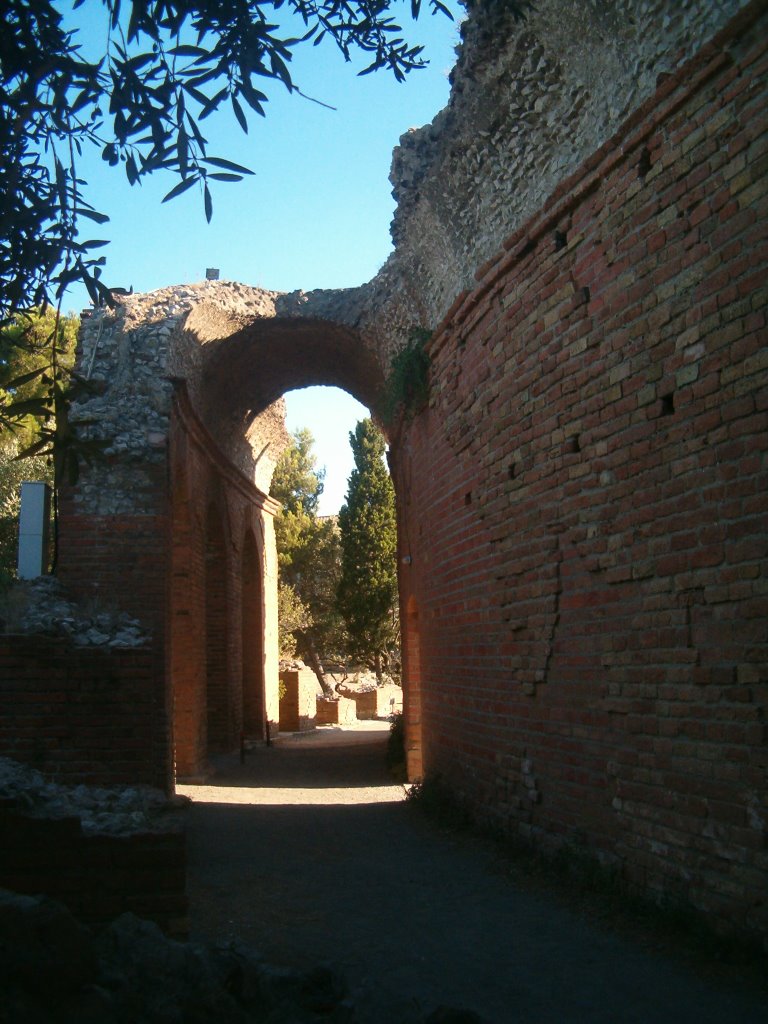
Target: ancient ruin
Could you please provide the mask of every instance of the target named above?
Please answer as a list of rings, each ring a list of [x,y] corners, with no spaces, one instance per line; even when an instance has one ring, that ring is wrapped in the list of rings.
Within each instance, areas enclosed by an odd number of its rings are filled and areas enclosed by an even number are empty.
[[[97,390],[75,415],[98,419],[109,455],[62,498],[60,576],[70,592],[138,618],[148,638],[140,648],[74,648],[64,639],[3,638],[0,751],[64,778],[163,785],[204,775],[209,754],[278,727],[273,467],[286,440],[280,396],[288,389],[319,383],[341,386],[381,416],[391,361],[416,328],[430,332],[429,402],[387,423],[398,505],[407,741],[411,778],[439,773],[478,818],[541,849],[573,843],[647,892],[693,905],[720,927],[765,934],[768,929],[766,739],[767,302],[766,93],[768,10],[763,0],[629,0],[614,4],[542,0],[522,24],[478,5],[466,25],[450,103],[431,125],[404,135],[393,159],[396,251],[371,284],[351,291],[279,294],[218,280],[126,297],[116,311],[95,310],[82,331],[78,367]],[[56,689],[72,689],[76,702],[61,706]]]

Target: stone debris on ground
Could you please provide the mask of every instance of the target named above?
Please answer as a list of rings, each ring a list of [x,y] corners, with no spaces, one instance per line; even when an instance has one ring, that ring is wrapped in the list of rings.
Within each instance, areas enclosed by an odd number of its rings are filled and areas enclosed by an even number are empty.
[[[321,965],[305,971],[268,964],[258,952],[238,942],[218,943],[185,943],[167,938],[156,925],[125,913],[98,932],[83,925],[65,908],[47,897],[21,895],[0,888],[0,1024],[137,1024],[313,1024],[353,1024],[358,1019],[343,977],[332,967]],[[482,1024],[473,1012],[440,1008],[422,1020],[444,1024]]]
[[[48,781],[36,770],[4,757],[0,757],[0,801],[10,801],[28,816],[48,819],[79,818],[83,832],[87,834],[125,835],[140,832],[160,832],[176,830],[179,826],[177,813],[188,803],[185,797],[177,796],[169,799],[162,791],[146,786],[119,787],[67,786]]]
[[[18,583],[4,596],[3,605],[0,609],[0,631],[5,632],[69,638],[75,646],[101,646],[134,648],[145,645],[149,639],[148,632],[139,621],[123,612],[103,607],[95,600],[86,605],[78,605],[68,599],[60,582],[53,576],[40,576],[34,580]]]

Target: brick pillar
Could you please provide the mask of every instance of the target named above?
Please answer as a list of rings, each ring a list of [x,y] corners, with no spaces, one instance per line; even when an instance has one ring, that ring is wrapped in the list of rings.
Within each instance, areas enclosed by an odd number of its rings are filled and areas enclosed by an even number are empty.
[[[245,534],[242,570],[242,683],[243,705],[243,732],[250,737],[264,738],[265,718],[263,629],[261,577],[257,547],[252,531],[248,530]]]
[[[417,781],[421,779],[424,771],[422,745],[421,691],[421,669],[419,615],[415,600],[412,595],[407,603],[403,635],[404,676],[403,680],[407,776],[410,781]]]

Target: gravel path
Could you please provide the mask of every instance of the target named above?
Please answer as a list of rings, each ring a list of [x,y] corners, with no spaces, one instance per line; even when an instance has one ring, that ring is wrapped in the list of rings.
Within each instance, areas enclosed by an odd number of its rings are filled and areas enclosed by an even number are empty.
[[[495,851],[482,841],[440,834],[403,800],[403,788],[392,784],[383,766],[387,724],[362,723],[350,729],[321,728],[311,734],[282,736],[272,748],[255,747],[242,767],[235,758],[221,760],[212,785],[178,787],[194,801],[189,811],[189,886],[192,938],[239,939],[259,949],[271,961],[304,968],[323,962],[338,968],[347,978],[361,1024],[411,1024],[439,1006],[472,1008],[491,1024],[766,1024],[766,1004],[755,990],[705,980],[678,964],[584,919],[551,896],[501,869]]]

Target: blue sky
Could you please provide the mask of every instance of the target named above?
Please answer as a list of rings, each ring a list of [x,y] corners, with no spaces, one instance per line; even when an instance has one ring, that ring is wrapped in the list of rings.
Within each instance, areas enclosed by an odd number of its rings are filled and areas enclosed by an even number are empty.
[[[392,151],[404,131],[428,123],[446,103],[459,28],[445,17],[430,15],[427,6],[415,26],[406,17],[410,3],[394,5],[409,41],[425,44],[430,66],[398,83],[386,72],[358,77],[356,73],[365,63],[347,64],[331,44],[298,48],[291,66],[293,78],[302,91],[337,109],[329,110],[269,83],[265,118],[252,116],[248,135],[243,135],[232,116],[215,116],[204,121],[210,152],[249,166],[256,173],[238,184],[219,183],[213,194],[213,220],[205,222],[201,195],[194,189],[163,205],[160,201],[176,181],[162,176],[130,188],[119,168],[109,169],[96,152],[84,155],[78,170],[89,183],[86,193],[95,208],[110,215],[110,223],[87,232],[110,239],[104,276],[108,283],[147,292],[167,285],[204,280],[206,267],[218,267],[222,278],[282,291],[351,287],[372,279],[391,251],[389,228],[394,208],[388,177]],[[313,388],[288,394],[289,430],[306,425],[315,434],[318,463],[327,467],[326,490],[320,507],[323,514],[338,511],[352,465],[347,434],[367,411],[348,396],[334,390]],[[98,37],[102,8],[95,0],[84,4],[89,42]],[[84,289],[74,289],[65,306],[78,310],[89,305]]]

